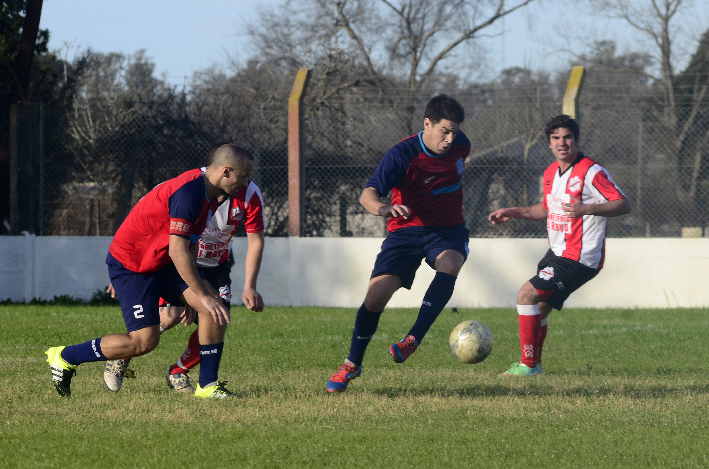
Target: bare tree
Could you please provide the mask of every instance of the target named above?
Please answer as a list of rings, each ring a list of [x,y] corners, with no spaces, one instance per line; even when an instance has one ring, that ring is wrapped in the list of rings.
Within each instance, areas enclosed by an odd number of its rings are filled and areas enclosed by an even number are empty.
[[[706,104],[705,98],[709,89],[709,80],[696,80],[691,90],[676,86],[678,75],[675,71],[675,52],[674,47],[676,35],[680,27],[678,23],[680,14],[690,9],[691,4],[690,0],[653,0],[642,2],[636,2],[629,0],[588,0],[596,11],[607,17],[621,19],[637,31],[651,40],[654,47],[653,57],[658,73],[654,74],[647,72],[647,76],[660,92],[656,102],[657,115],[655,120],[660,124],[651,129],[658,136],[655,140],[676,171],[675,195],[681,203],[695,203],[702,159],[702,153],[697,151],[690,155],[683,150],[687,145],[689,139],[697,138],[693,131],[696,116]],[[682,99],[678,94],[691,94],[692,100]],[[699,136],[705,140],[699,147],[703,147],[709,138],[709,134]],[[692,168],[687,174],[683,174],[682,168],[686,166]]]
[[[405,88],[405,100],[403,107],[411,112],[415,104],[414,97],[431,82],[440,78],[447,60],[465,63],[464,54],[456,55],[464,44],[469,44],[498,20],[528,5],[534,0],[517,0],[513,2],[502,0],[287,0],[284,8],[263,13],[259,24],[250,26],[249,33],[257,39],[259,57],[297,67],[303,66],[316,68],[323,77],[322,84],[330,85],[330,95],[339,89],[375,84],[383,89],[394,78]],[[346,75],[348,79],[335,81],[326,79],[335,75]],[[456,65],[455,70],[460,76],[469,70]]]
[[[48,106],[46,157],[46,172],[51,175],[46,186],[49,196],[47,206],[49,234],[65,234],[114,233],[134,203],[155,185],[186,170],[202,164],[203,156],[212,139],[186,116],[184,97],[153,77],[154,66],[141,50],[130,57],[119,54],[100,54],[87,51],[64,67],[63,88],[68,88],[58,102]],[[85,231],[79,231],[84,216],[87,220]],[[95,223],[88,222],[92,210],[95,214]]]

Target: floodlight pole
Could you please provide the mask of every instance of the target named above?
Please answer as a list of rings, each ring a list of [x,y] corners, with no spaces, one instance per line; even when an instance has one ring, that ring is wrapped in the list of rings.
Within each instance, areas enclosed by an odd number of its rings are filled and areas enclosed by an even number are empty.
[[[309,78],[309,69],[301,68],[297,73],[289,99],[288,112],[288,214],[288,234],[292,237],[299,237],[304,235],[304,170],[303,166],[305,145],[304,109],[303,102]]]

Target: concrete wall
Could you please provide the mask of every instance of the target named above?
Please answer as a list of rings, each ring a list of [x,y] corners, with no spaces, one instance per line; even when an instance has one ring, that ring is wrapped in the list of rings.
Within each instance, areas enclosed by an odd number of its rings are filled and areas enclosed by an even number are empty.
[[[597,277],[573,295],[565,304],[569,307],[688,307],[709,306],[709,289],[706,285],[709,269],[709,238],[684,239],[638,238],[607,240],[606,266]],[[268,306],[308,306],[358,307],[363,299],[372,267],[383,238],[267,238],[258,288]],[[66,237],[2,236],[0,240],[0,300],[29,301],[33,298],[48,299],[64,294],[86,299],[109,283],[105,260],[111,237]],[[518,288],[534,274],[536,265],[548,247],[546,239],[470,239],[470,257],[461,272],[450,306],[465,307],[514,307]],[[418,307],[434,272],[424,263],[419,270],[412,289],[397,292],[390,303],[391,307]],[[234,302],[239,303],[244,280],[243,255],[246,251],[246,238],[236,238],[233,247],[237,262],[232,271]]]

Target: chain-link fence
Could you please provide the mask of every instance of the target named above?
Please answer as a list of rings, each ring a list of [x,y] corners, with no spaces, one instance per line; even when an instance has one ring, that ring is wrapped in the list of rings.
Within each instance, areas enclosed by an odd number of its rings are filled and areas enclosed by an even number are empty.
[[[287,98],[279,102],[255,103],[246,117],[232,120],[252,123],[248,131],[207,122],[189,103],[132,107],[124,98],[99,100],[69,107],[49,106],[44,107],[43,134],[42,235],[112,235],[132,206],[153,186],[186,170],[201,166],[207,150],[215,141],[230,140],[251,150],[255,156],[254,181],[263,189],[269,236],[287,236],[288,212]],[[608,236],[703,236],[709,184],[709,105],[681,90],[674,108],[666,106],[660,92],[636,76],[619,76],[610,84],[589,74],[580,99],[581,151],[605,166],[632,203],[633,214],[609,221]],[[306,236],[384,236],[385,220],[367,214],[358,201],[361,191],[386,151],[397,142],[421,129],[423,110],[432,92],[412,97],[404,90],[360,91],[324,101],[305,98],[305,209],[304,228]],[[498,228],[487,223],[487,215],[498,207],[532,205],[541,201],[541,175],[553,158],[542,130],[546,120],[561,113],[564,85],[540,84],[531,86],[483,87],[449,91],[465,107],[467,116],[462,128],[473,144],[463,179],[465,221],[473,237],[545,237],[545,222],[512,221]]]
[[[709,198],[709,104],[688,96],[687,90],[677,89],[676,99],[685,103],[670,109],[663,102],[660,91],[644,85],[639,93],[642,76],[616,76],[613,82],[588,79],[580,99],[581,151],[607,168],[612,177],[629,199],[633,208],[632,215],[609,219],[608,235],[612,237],[696,237],[705,235],[707,202]],[[472,237],[546,237],[546,223],[514,220],[500,227],[493,227],[487,220],[488,214],[498,208],[531,205],[541,202],[543,172],[554,160],[542,128],[547,120],[561,113],[564,88],[553,85],[540,85],[531,87],[479,89],[454,95],[465,108],[467,117],[461,128],[470,139],[472,148],[463,178],[464,216]],[[391,107],[375,95],[345,103],[335,112],[306,112],[307,131],[306,170],[306,234],[313,236],[382,236],[385,232],[385,220],[368,215],[358,203],[359,194],[384,153],[401,139],[419,130],[428,95],[415,98],[413,106]],[[696,82],[707,82],[705,77],[697,77]]]

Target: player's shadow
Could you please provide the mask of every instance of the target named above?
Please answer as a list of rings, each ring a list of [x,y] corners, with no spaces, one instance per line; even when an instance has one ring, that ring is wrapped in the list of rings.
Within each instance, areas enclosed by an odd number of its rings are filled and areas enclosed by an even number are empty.
[[[709,394],[709,385],[701,384],[693,384],[684,386],[627,384],[616,386],[589,386],[585,384],[581,386],[559,387],[552,384],[547,385],[537,384],[522,387],[505,384],[478,384],[467,386],[452,387],[448,386],[425,388],[383,387],[369,391],[373,394],[389,398],[414,397],[440,397],[444,398],[465,397],[557,397],[588,398],[612,396],[616,397],[620,396],[630,398],[665,398],[691,395],[696,396]]]

